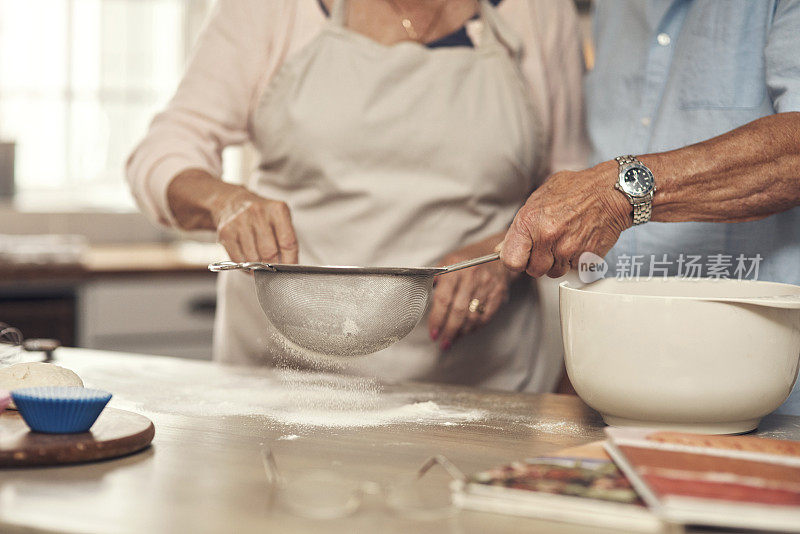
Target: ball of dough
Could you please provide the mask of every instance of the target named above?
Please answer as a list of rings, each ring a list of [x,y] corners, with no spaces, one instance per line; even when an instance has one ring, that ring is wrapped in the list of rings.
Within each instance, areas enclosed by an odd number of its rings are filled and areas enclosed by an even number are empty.
[[[72,371],[53,364],[40,362],[14,364],[4,368],[0,368],[0,389],[11,391],[17,389],[27,387],[56,386],[78,386],[83,387],[83,383],[79,376]],[[12,401],[10,408],[16,409]]]

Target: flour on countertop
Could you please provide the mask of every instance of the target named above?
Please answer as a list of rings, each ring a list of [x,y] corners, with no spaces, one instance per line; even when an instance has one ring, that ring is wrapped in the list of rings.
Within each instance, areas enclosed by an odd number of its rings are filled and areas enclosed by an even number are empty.
[[[553,434],[579,434],[583,431],[580,425],[567,421],[539,421],[526,425],[530,428],[540,433]]]
[[[267,419],[275,423],[295,427],[360,428],[396,424],[439,425],[455,425],[482,419],[485,414],[481,410],[439,405],[431,395],[421,398],[406,393],[384,392],[377,381],[365,378],[285,370],[266,370],[202,365],[182,365],[183,372],[179,375],[169,366],[155,360],[130,369],[120,368],[115,370],[111,379],[118,402],[124,399],[136,410],[191,416],[248,416]],[[103,387],[102,376],[95,376],[94,385]]]

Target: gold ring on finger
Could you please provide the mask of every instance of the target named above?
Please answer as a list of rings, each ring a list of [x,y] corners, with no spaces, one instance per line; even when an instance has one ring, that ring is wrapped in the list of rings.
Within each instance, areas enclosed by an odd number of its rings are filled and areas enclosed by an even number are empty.
[[[485,312],[485,307],[478,298],[474,298],[470,301],[468,309],[470,313],[476,313],[481,314]]]

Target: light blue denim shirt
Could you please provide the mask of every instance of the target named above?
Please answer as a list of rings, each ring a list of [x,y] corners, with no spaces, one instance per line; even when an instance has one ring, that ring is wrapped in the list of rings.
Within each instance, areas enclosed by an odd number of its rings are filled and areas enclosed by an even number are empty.
[[[800,110],[800,0],[596,0],[594,25],[596,65],[586,78],[587,120],[595,163],[626,154],[643,154],[674,149],[713,137],[769,114]],[[646,276],[653,267],[657,273],[686,274],[679,271],[690,256],[702,256],[702,276],[710,275],[710,263],[717,262],[717,272],[732,278],[740,274],[760,279],[800,284],[800,207],[758,221],[743,223],[650,223],[625,231],[607,258],[611,275],[625,276],[639,274]],[[794,393],[781,410],[800,415],[800,387],[796,385]],[[700,202],[704,184],[693,184]],[[743,270],[736,272],[737,257]],[[720,270],[720,261],[728,268]]]

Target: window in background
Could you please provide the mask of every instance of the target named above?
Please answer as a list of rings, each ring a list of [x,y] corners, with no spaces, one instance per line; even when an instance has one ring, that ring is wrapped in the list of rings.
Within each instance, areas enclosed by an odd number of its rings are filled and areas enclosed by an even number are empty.
[[[170,98],[180,79],[187,56],[212,0],[0,0],[0,139],[16,142],[16,189],[25,204],[30,199],[57,199],[60,204],[74,199],[77,204],[121,208],[133,207],[123,176],[125,159],[144,133],[152,117]]]

